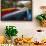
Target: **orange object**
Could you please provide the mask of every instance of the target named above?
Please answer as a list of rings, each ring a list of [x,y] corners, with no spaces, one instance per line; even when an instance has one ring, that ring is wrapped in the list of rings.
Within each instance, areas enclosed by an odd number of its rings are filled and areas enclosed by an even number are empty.
[[[2,9],[2,11],[7,11],[16,10],[16,8],[5,8],[7,9]]]
[[[0,44],[4,44],[6,39],[5,38],[4,36],[0,36]]]

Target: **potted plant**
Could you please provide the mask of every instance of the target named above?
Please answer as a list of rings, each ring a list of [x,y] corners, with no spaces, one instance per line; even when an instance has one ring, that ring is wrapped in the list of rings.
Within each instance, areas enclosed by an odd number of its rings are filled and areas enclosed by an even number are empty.
[[[8,38],[8,42],[10,42],[11,41],[11,39],[13,36],[17,36],[18,31],[17,30],[15,26],[6,26],[6,29],[5,30],[7,31],[5,33]],[[10,40],[10,41],[9,41]]]
[[[41,25],[41,26],[46,27],[46,14],[43,14],[39,15],[35,18],[38,20],[39,20],[39,21]]]

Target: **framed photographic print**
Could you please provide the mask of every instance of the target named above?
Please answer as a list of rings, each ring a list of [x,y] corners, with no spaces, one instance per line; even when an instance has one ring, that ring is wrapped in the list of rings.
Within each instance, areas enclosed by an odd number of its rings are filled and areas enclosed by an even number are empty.
[[[24,1],[20,0],[22,1],[12,0],[1,0],[1,21],[32,21],[32,0],[28,1]]]

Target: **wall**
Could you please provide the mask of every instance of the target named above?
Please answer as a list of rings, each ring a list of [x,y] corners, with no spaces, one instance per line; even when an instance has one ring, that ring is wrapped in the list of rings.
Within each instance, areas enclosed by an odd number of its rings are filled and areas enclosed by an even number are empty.
[[[46,5],[46,0],[33,0],[32,4],[33,2],[32,6],[33,5],[32,7],[34,8],[32,8],[33,12],[32,18],[33,17],[32,21],[24,21],[26,22],[22,21],[24,22],[11,21],[0,21],[0,35],[3,35],[5,30],[4,30],[6,25],[12,25],[16,26],[16,27],[18,30],[19,31],[18,36],[21,36],[23,33],[24,36],[28,36],[28,37],[32,35],[32,34],[36,32],[37,29],[42,29],[46,31],[46,28],[42,27],[41,28],[35,18],[36,16],[37,15],[42,13],[41,9],[40,11],[40,6]]]

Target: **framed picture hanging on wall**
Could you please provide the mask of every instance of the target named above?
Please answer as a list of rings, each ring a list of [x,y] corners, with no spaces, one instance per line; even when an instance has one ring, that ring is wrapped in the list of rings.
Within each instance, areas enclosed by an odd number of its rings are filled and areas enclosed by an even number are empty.
[[[1,21],[32,21],[32,0],[28,1],[24,1],[20,0],[22,1],[12,0],[1,0]]]

